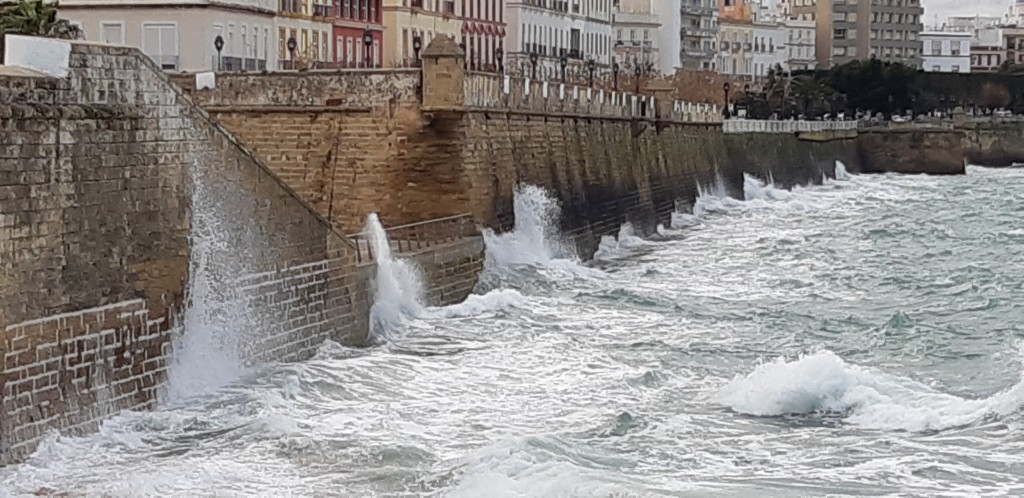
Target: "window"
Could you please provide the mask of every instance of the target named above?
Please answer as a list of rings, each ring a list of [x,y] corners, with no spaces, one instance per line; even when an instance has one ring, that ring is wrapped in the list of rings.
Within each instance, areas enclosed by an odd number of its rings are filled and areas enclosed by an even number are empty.
[[[124,45],[124,22],[105,22],[101,24],[101,40],[105,43],[117,45]]]
[[[960,72],[960,66],[958,65],[953,65],[952,68],[952,72],[956,73]]]
[[[178,53],[178,40],[177,25],[172,23],[144,23],[142,27],[143,35],[143,52],[150,56],[163,70],[177,70],[179,66]]]

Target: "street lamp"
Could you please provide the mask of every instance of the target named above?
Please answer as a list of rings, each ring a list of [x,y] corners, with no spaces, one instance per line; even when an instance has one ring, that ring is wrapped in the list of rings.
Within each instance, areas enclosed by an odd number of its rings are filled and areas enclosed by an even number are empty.
[[[414,53],[414,64],[419,67],[420,61],[419,54],[422,48],[422,38],[418,35],[414,35],[412,41],[412,46]]]
[[[727,82],[723,84],[723,88],[725,96],[725,104],[723,110],[723,117],[728,120],[731,117],[729,109],[729,100],[730,84],[731,83]]]
[[[504,75],[503,58],[503,54],[504,56],[503,50],[500,46],[495,49],[495,57],[498,67],[498,73]]]
[[[531,79],[536,79],[536,74],[538,59],[538,54],[535,52],[531,52],[529,55],[529,59],[532,66]]]
[[[220,71],[222,70],[222,62],[221,53],[224,46],[224,38],[220,35],[216,35],[214,42],[214,46],[217,53],[217,70]]]
[[[640,77],[642,73],[641,67],[638,63],[634,62],[634,73],[636,81],[636,93],[639,94],[640,92]]]
[[[594,73],[596,66],[596,61],[592,57],[587,64],[587,68],[589,72],[589,86],[593,88]]]
[[[618,91],[618,84],[619,64],[613,60],[612,64],[612,68],[614,87],[614,91]]]
[[[365,62],[364,67],[371,68],[371,47],[373,43],[373,33],[368,25],[366,29],[365,29],[363,38],[365,55]]]
[[[567,57],[563,54],[559,59],[561,70],[561,79],[562,83],[566,83],[566,70],[568,63]]]
[[[296,41],[294,37],[290,37],[287,41],[287,48],[290,54],[291,69],[294,69],[295,53],[297,46]]]

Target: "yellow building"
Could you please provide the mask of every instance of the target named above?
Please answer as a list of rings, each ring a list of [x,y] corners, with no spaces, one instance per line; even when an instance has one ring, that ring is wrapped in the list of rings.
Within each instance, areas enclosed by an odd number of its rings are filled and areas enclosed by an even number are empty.
[[[463,17],[462,7],[464,3],[451,0],[383,0],[383,21],[385,29],[384,56],[383,64],[387,67],[406,67],[415,65],[416,56],[413,46],[413,39],[418,36],[421,41],[420,54],[436,36],[445,35],[457,41],[462,41]]]

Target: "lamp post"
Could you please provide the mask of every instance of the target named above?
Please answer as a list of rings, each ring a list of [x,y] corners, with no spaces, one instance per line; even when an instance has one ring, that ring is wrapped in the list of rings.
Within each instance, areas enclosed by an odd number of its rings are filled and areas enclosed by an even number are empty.
[[[589,72],[589,86],[593,88],[594,78],[594,74],[596,67],[596,62],[592,57],[587,64],[587,68]]]
[[[619,64],[613,60],[612,65],[613,81],[614,87],[614,91],[618,91],[618,84]]]
[[[634,73],[636,81],[636,93],[639,94],[640,90],[640,79],[642,72],[641,66],[638,63],[634,62],[635,66],[634,69]]]
[[[498,67],[498,71],[499,75],[504,75],[503,57],[504,53],[502,47],[497,47],[495,50],[495,57]]]
[[[568,63],[567,57],[563,54],[559,59],[561,71],[561,79],[562,83],[566,83],[566,70]]]
[[[295,52],[297,47],[296,41],[294,37],[290,37],[287,41],[286,45],[290,55],[290,60],[291,69],[294,69],[295,56]]]
[[[368,68],[371,67],[371,47],[373,43],[373,34],[368,25],[364,32],[363,41],[364,43],[365,61],[364,67]]]
[[[417,68],[420,64],[420,59],[419,54],[422,48],[422,38],[418,35],[414,35],[412,41],[412,46],[414,53],[414,63]]]
[[[532,66],[531,79],[536,80],[536,74],[538,59],[538,54],[535,52],[531,52],[529,55],[529,59]]]
[[[224,46],[224,38],[220,35],[216,35],[214,42],[214,47],[217,53],[217,71],[223,71],[221,54]]]
[[[725,104],[723,110],[723,117],[728,120],[731,116],[729,109],[729,101],[730,83],[727,82],[723,84],[723,88],[725,96]]]

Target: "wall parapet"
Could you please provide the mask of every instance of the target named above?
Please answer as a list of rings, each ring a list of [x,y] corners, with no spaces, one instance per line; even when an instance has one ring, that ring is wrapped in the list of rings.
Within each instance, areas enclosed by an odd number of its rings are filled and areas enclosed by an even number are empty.
[[[723,132],[729,134],[752,133],[790,133],[858,130],[858,123],[854,121],[797,121],[730,119],[723,122]]]
[[[470,73],[465,76],[464,89],[465,93],[464,100],[466,107],[472,109],[493,109],[527,111],[531,112],[621,118],[661,119],[681,122],[712,123],[721,122],[720,112],[717,106],[709,104],[699,104],[674,100],[668,115],[657,115],[656,97],[647,95],[614,91],[563,83],[534,80],[507,75],[497,76],[489,74]]]

